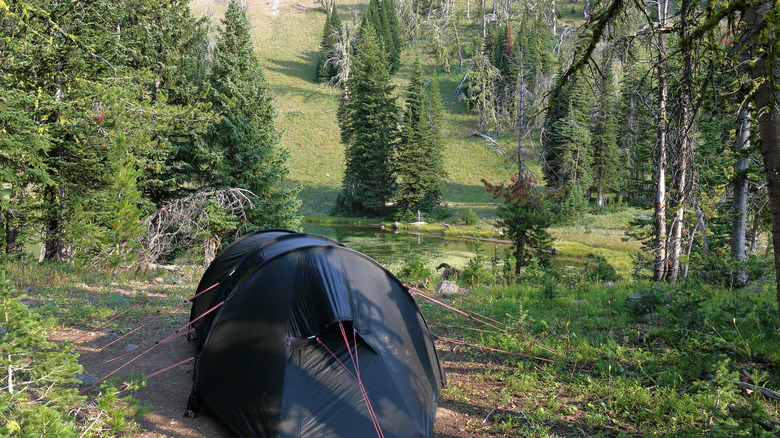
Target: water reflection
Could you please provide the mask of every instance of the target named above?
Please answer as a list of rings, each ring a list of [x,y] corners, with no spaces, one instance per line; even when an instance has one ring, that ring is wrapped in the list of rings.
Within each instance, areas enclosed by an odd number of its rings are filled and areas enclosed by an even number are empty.
[[[318,234],[333,238],[343,243],[350,248],[363,253],[373,258],[392,272],[397,273],[402,265],[415,255],[420,255],[431,269],[443,262],[447,263],[458,268],[463,268],[474,255],[477,245],[482,245],[485,250],[486,260],[496,258],[502,261],[511,251],[511,247],[507,244],[459,239],[452,239],[429,234],[395,233],[390,230],[383,230],[376,227],[364,227],[345,225],[331,225],[303,224],[303,232]]]

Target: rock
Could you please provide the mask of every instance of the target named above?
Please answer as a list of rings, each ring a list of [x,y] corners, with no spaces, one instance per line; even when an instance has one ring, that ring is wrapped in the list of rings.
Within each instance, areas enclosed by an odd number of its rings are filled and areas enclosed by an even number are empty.
[[[126,352],[128,352],[133,351],[139,348],[139,346],[134,344],[127,344],[123,350],[121,351]]]
[[[456,295],[461,294],[461,289],[455,281],[450,281],[444,280],[437,284],[436,289],[437,293],[446,298],[448,298]]]
[[[100,380],[96,377],[87,373],[83,373],[85,374],[76,374],[75,377],[79,381],[81,385],[88,386],[93,385],[99,381]]]
[[[165,283],[165,281],[162,277],[158,277],[153,280],[155,284],[161,284]]]
[[[641,293],[637,293],[626,298],[624,302],[626,305],[630,304],[634,302],[637,302],[642,299],[642,297]]]

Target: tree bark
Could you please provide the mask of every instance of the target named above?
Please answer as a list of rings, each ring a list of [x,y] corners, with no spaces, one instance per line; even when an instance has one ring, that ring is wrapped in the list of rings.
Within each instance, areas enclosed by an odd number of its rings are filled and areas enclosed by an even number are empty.
[[[738,112],[735,148],[738,159],[735,165],[735,175],[733,184],[732,228],[730,257],[740,265],[745,261],[745,257],[747,222],[747,212],[748,182],[746,172],[750,162],[749,157],[745,151],[750,148],[750,113],[746,104]],[[734,276],[734,284],[743,285],[746,281],[744,269],[740,267]]]
[[[654,232],[653,245],[655,252],[653,281],[662,281],[665,277],[667,259],[666,248],[666,198],[667,140],[667,111],[668,89],[666,70],[666,39],[664,33],[658,33],[658,42],[659,61],[656,71],[658,82],[658,117],[656,131],[655,162],[655,177],[656,183],[654,213]],[[666,16],[662,16],[664,23]],[[659,12],[661,7],[659,1]]]
[[[692,152],[693,141],[691,133],[695,131],[696,110],[693,97],[694,91],[694,53],[693,42],[689,40],[681,45],[681,49],[683,57],[683,71],[677,99],[678,107],[676,113],[676,134],[672,150],[673,170],[670,203],[673,214],[670,229],[668,247],[669,247],[666,280],[673,284],[677,282],[680,266],[680,259],[682,248],[682,234],[685,217],[685,207],[689,192],[687,182]],[[695,6],[688,0],[683,0],[680,4],[680,11],[679,34],[680,41],[686,41],[689,33],[690,23]]]
[[[777,87],[780,74],[774,43],[777,33],[777,29],[773,28],[765,32],[754,32],[754,40],[751,45],[754,55],[759,52],[758,48],[764,48],[764,53],[749,67],[752,80],[760,86],[754,95],[754,104],[761,143],[761,153],[763,157],[772,222],[772,241],[775,257],[776,280],[777,284],[778,317],[780,317],[780,252],[780,107],[780,91]],[[745,14],[745,19],[748,31],[755,30],[767,25],[766,16],[773,7],[777,7],[777,0],[757,4],[748,8]],[[776,70],[769,70],[771,65]]]

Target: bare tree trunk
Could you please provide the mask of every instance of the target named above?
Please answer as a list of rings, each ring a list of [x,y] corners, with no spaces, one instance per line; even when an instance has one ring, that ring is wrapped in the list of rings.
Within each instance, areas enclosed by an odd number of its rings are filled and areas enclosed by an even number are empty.
[[[738,112],[735,151],[738,159],[735,165],[735,175],[733,183],[732,231],[731,236],[731,258],[741,265],[745,260],[746,234],[747,228],[747,213],[748,181],[746,173],[750,162],[749,157],[745,151],[750,148],[750,113],[748,108],[745,104]],[[740,267],[734,277],[734,283],[741,286],[747,281],[744,269]]]
[[[749,66],[752,80],[760,85],[754,96],[754,102],[761,143],[761,152],[764,163],[772,222],[772,242],[774,250],[777,288],[778,314],[780,318],[780,255],[780,196],[780,107],[780,91],[777,87],[780,74],[774,40],[777,36],[777,24],[770,24],[769,32],[755,32],[753,50],[761,46],[765,52],[754,63]],[[766,25],[766,16],[772,8],[777,7],[776,0],[761,3],[746,9],[745,19],[747,26],[747,31],[756,30],[761,26]],[[761,37],[767,41],[760,41]],[[770,66],[775,69],[770,71]]]
[[[676,118],[676,137],[673,146],[672,158],[674,165],[670,201],[670,205],[674,214],[671,224],[669,239],[668,269],[666,280],[673,285],[677,281],[679,272],[682,247],[682,233],[685,216],[685,207],[689,192],[687,181],[692,156],[693,138],[692,134],[695,130],[696,118],[696,107],[693,96],[695,92],[694,73],[694,42],[690,41],[681,45],[683,60],[682,78],[677,99],[678,106]],[[690,23],[695,7],[690,0],[682,0],[680,4],[680,12],[679,35],[681,41],[685,41],[689,35]]]
[[[666,72],[666,39],[664,33],[658,33],[658,42],[659,60],[657,69],[658,85],[658,103],[659,107],[656,134],[655,159],[655,177],[656,183],[654,213],[654,230],[653,247],[655,252],[653,281],[662,281],[665,276],[667,259],[666,248],[666,198],[667,140],[667,110],[668,88]]]

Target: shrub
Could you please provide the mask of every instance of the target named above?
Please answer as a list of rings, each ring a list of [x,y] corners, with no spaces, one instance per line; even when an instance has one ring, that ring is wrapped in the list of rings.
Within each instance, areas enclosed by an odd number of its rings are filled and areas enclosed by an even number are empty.
[[[490,272],[484,265],[485,259],[486,257],[484,248],[482,244],[478,243],[475,249],[475,254],[468,262],[461,274],[461,278],[465,280],[471,287],[485,283],[492,277]]]
[[[465,224],[471,226],[475,226],[479,224],[479,218],[473,210],[474,209],[469,209],[469,211],[463,215],[462,219]]]
[[[414,255],[411,259],[402,266],[400,272],[399,277],[408,282],[413,283],[419,283],[433,276],[431,269],[427,267],[422,257],[418,255]]]
[[[613,266],[611,266],[603,256],[591,254],[585,257],[584,266],[585,279],[597,282],[612,282],[620,280],[620,278]]]
[[[85,403],[86,397],[79,395],[76,374],[82,370],[77,360],[78,356],[71,343],[65,342],[58,344],[48,341],[46,330],[54,325],[55,320],[43,318],[31,310],[22,301],[26,296],[15,296],[15,291],[2,270],[0,274],[0,311],[4,316],[0,333],[0,385],[4,389],[0,394],[0,406],[1,416],[0,436],[47,437],[117,436],[126,431],[137,429],[134,419],[139,410],[126,397],[117,404],[115,397],[119,392],[137,388],[137,384],[125,384],[121,391],[111,385],[104,385],[97,400],[98,407]],[[99,422],[102,417],[111,420]]]

